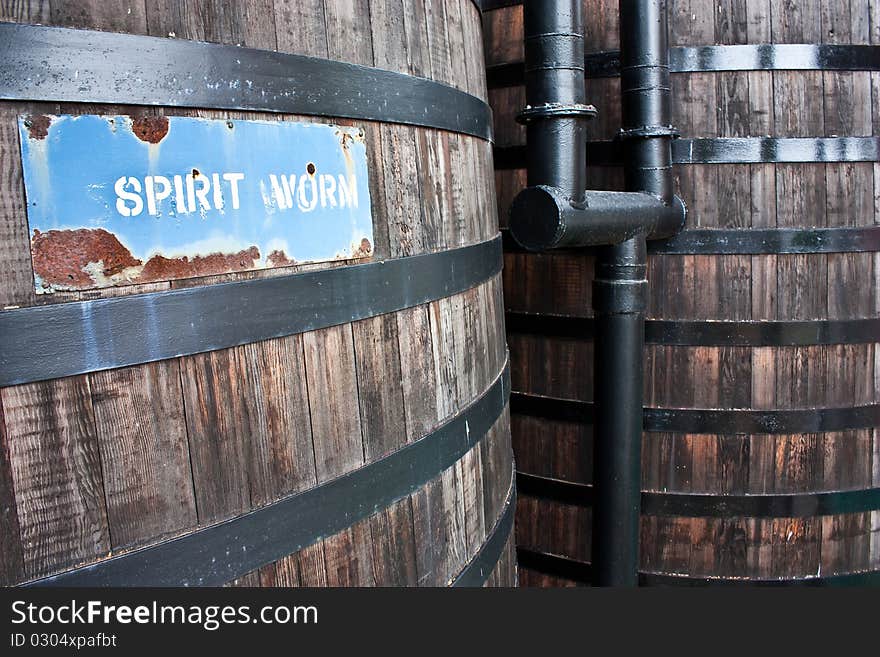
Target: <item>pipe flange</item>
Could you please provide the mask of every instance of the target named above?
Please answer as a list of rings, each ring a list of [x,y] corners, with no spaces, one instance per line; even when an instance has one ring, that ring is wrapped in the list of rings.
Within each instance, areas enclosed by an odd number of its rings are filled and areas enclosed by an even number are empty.
[[[624,128],[619,131],[617,137],[620,140],[624,140],[636,138],[661,137],[679,138],[680,134],[678,129],[673,126],[642,126],[633,128]]]
[[[581,104],[545,103],[545,104],[534,106],[526,106],[516,117],[517,122],[527,124],[533,121],[550,118],[563,118],[572,117],[588,119],[595,117],[599,112],[593,105]]]

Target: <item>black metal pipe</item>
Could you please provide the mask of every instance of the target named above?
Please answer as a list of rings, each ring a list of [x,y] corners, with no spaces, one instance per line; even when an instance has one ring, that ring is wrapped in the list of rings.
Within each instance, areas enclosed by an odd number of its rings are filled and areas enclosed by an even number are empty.
[[[671,125],[671,97],[666,8],[667,0],[620,0],[621,88],[622,127],[620,137],[624,143],[624,166],[626,189],[630,191],[642,191],[656,194],[669,203],[673,198],[671,142],[677,131]]]
[[[511,212],[516,219],[516,239],[525,248],[536,251],[558,248],[567,248],[614,244],[627,240],[641,233],[646,233],[650,239],[670,238],[680,230],[685,211],[682,201],[674,195],[670,204],[666,203],[661,197],[641,192],[586,191],[581,204],[575,204],[557,188],[542,185],[528,188],[515,197]]]
[[[595,413],[594,420],[594,502],[592,520],[592,557],[595,575],[594,584],[600,586],[637,586],[640,506],[640,464],[642,429],[644,320],[647,295],[646,264],[646,244],[644,232],[617,245],[605,247],[597,257],[593,290],[593,306],[595,315],[594,384]]]
[[[596,586],[638,586],[639,558],[640,480],[643,392],[643,355],[645,310],[647,295],[646,231],[618,245],[609,247],[597,258],[593,305],[596,317],[595,397],[596,401],[594,462],[595,502],[593,510],[593,560]],[[676,135],[671,125],[666,0],[620,0],[622,138],[625,144],[625,190],[654,195],[671,208],[675,200],[672,187],[671,139]]]
[[[615,244],[643,231],[649,240],[670,237],[679,231],[687,214],[683,203],[672,194],[670,138],[675,134],[669,123],[669,72],[666,34],[658,35],[654,21],[662,20],[654,7],[642,20],[637,11],[628,13],[626,29],[621,23],[622,57],[622,97],[625,123],[620,135],[626,143],[627,179],[640,181],[630,189],[652,193],[661,203],[639,194],[622,193],[600,198],[586,190],[586,122],[597,110],[585,103],[583,23],[581,4],[578,0],[526,0],[524,8],[526,107],[517,118],[527,125],[528,188],[518,195],[511,207],[509,224],[512,236],[524,247],[533,250]]]
[[[526,107],[517,118],[527,126],[528,156],[528,186],[546,185],[557,187],[569,198],[579,202],[586,188],[586,162],[584,157],[574,157],[575,153],[584,154],[586,146],[586,120],[595,114],[595,109],[585,103],[584,66],[584,25],[580,0],[527,0],[524,5]]]
[[[586,104],[583,77],[583,22],[579,0],[526,0],[524,12],[527,106],[517,118],[528,125],[528,188],[520,193],[511,207],[510,230],[514,238],[528,249],[608,245],[597,257],[593,294],[595,317],[595,392],[593,546],[595,585],[637,586],[640,503],[640,460],[642,425],[642,357],[647,286],[646,238],[670,237],[682,227],[687,209],[672,191],[670,139],[676,134],[671,126],[665,0],[620,0],[621,34],[621,89],[623,126],[619,136],[625,143],[625,192],[587,192],[585,119],[596,111]]]

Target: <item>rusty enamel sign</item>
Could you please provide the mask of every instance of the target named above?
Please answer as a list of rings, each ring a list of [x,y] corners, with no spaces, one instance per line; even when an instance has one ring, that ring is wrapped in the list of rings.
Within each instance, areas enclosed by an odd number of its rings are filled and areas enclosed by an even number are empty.
[[[142,283],[338,259],[362,258],[372,256],[372,227],[364,135],[361,129],[312,123],[202,119],[181,117],[75,116],[20,116],[19,128],[35,284],[39,293]]]

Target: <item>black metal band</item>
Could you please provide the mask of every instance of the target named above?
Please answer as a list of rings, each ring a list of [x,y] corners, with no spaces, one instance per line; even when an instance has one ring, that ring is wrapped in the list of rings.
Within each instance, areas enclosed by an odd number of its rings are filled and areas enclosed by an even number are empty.
[[[880,225],[869,226],[822,228],[768,228],[716,229],[687,229],[666,240],[652,240],[647,243],[649,254],[678,255],[767,255],[790,254],[843,253],[880,252]],[[528,253],[510,235],[508,229],[501,229],[505,252]],[[596,248],[588,247],[577,251],[584,254],[596,253]]]
[[[716,254],[723,255],[744,254],[748,255],[769,254],[850,253],[880,251],[880,226],[869,226],[825,228],[760,228],[738,229],[691,229],[683,231],[671,239],[650,241],[649,252],[653,254]]]
[[[593,486],[585,484],[581,484],[517,471],[516,476],[516,485],[520,495],[548,500],[562,504],[573,506],[588,507],[593,504]]]
[[[641,571],[639,575],[639,586],[691,586],[780,587],[802,587],[880,586],[880,570],[818,576],[806,576],[801,578],[779,579],[718,577],[670,574]],[[520,547],[517,551],[518,564],[520,568],[584,584],[590,584],[592,575],[592,568],[590,563]]]
[[[880,161],[880,137],[730,137],[708,138],[682,138],[671,141],[673,163],[678,165],[707,164],[872,162]],[[594,141],[587,144],[587,160],[589,165],[623,166],[622,144],[618,141]],[[494,167],[499,170],[521,169],[526,167],[526,147],[519,145],[494,148]]]
[[[745,44],[741,45],[712,45],[670,48],[670,73],[739,71],[808,70],[841,71],[880,71],[880,46],[855,44]],[[620,51],[591,52],[585,55],[585,77],[590,79],[620,76]],[[524,65],[521,61],[487,66],[487,84],[490,89],[522,85],[524,81]]]
[[[670,52],[670,68],[672,72],[758,71],[785,70],[864,71],[880,71],[880,47],[873,45],[849,44],[743,44],[739,45],[710,45],[672,48]]]
[[[690,346],[746,346],[755,347],[778,346],[806,346],[840,344],[861,344],[880,343],[880,317],[845,320],[752,321],[748,320],[666,320],[648,319],[645,323],[645,343],[650,344]],[[509,333],[530,334],[546,337],[591,340],[594,333],[594,318],[506,312],[506,326]]]
[[[590,563],[580,561],[523,547],[517,546],[517,564],[519,569],[524,569],[550,576],[587,585],[591,583],[592,575],[592,568]]]
[[[480,8],[483,12],[495,10],[512,6],[522,5],[522,0],[478,0]]]
[[[641,491],[641,510],[643,515],[655,516],[732,518],[737,517],[778,518],[796,518],[869,512],[880,510],[880,488],[807,492],[786,494],[756,494],[734,495],[681,493]],[[591,485],[517,472],[517,488],[521,495],[536,497],[570,505],[588,507],[592,505],[594,491]]]
[[[331,536],[414,492],[453,465],[482,440],[505,410],[510,390],[509,367],[507,363],[496,379],[477,400],[427,435],[379,460],[304,492],[296,493],[264,507],[186,535],[28,583],[38,586],[141,586],[221,585],[310,545],[323,537]]]
[[[880,160],[880,137],[834,137],[784,138],[762,137],[732,138],[695,138],[672,141],[673,163],[678,164],[738,163],[797,163],[874,162]]]
[[[0,386],[63,377],[221,349],[323,328],[399,310],[468,290],[500,273],[502,262],[501,241],[500,237],[475,245],[434,253],[303,273],[146,294],[0,311]]]
[[[591,105],[580,104],[546,103],[546,104],[534,106],[528,106],[518,113],[516,119],[518,123],[527,124],[534,121],[552,118],[576,118],[589,119],[595,117],[598,113],[595,107]]]
[[[516,506],[516,491],[514,474],[512,470],[509,490],[503,509],[477,555],[466,566],[451,582],[451,587],[480,587],[484,585],[495,569],[499,561],[512,532]]]
[[[642,492],[642,510],[644,514],[655,516],[706,517],[724,518],[729,517],[796,518],[868,512],[880,509],[880,488],[785,494],[727,495]]]
[[[483,100],[441,83],[385,70],[297,55],[218,44],[106,32],[6,23],[0,23],[0,99],[55,102],[73,102],[266,111],[398,123],[449,130],[491,140],[491,110]]]
[[[734,435],[819,433],[880,427],[880,403],[862,406],[835,408],[787,409],[764,410],[754,409],[644,408],[644,432]],[[511,413],[554,420],[591,424],[593,419],[593,403],[513,392],[511,396]]]

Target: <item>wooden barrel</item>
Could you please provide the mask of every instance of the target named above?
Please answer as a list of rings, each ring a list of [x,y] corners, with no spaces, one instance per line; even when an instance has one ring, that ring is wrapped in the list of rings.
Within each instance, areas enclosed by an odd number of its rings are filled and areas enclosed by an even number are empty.
[[[686,229],[678,238],[650,246],[648,319],[646,327],[640,578],[643,584],[863,584],[880,579],[880,360],[880,312],[877,102],[880,80],[880,25],[867,0],[836,0],[822,3],[669,1],[674,123],[682,135],[673,145],[677,192],[690,207]],[[524,254],[511,245],[505,255],[504,290],[512,368],[512,436],[518,472],[517,541],[521,584],[535,587],[589,582],[592,374],[590,253]],[[509,5],[484,14],[489,94],[496,118],[496,176],[501,226],[513,196],[525,185],[524,131],[513,120],[524,101],[522,82],[522,7]],[[620,124],[617,0],[585,0],[588,98],[600,111],[590,128],[588,155],[591,188],[622,189],[621,157],[614,139]]]
[[[77,585],[513,585],[516,577],[512,542],[513,480],[507,404],[509,385],[501,299],[501,243],[497,231],[479,8],[470,0],[332,0],[123,3],[57,0],[6,4],[0,11],[4,72],[0,87],[0,257],[5,275],[0,291],[0,583]],[[222,240],[188,254],[137,254],[123,235],[88,223],[38,230],[77,211],[43,182],[96,175],[89,188],[97,197],[112,180],[98,179],[108,141],[125,137],[133,176],[120,184],[116,212],[147,217],[149,204],[178,193],[176,222],[221,220],[215,209],[264,232],[288,210],[314,208],[321,158],[337,157],[349,171],[321,182],[321,202],[351,214],[369,200],[365,234],[340,224],[343,249],[311,260],[255,243],[224,250]],[[295,173],[312,188],[280,175],[293,191],[286,207],[281,186],[263,198],[241,180],[241,198],[208,194],[212,174],[198,172],[200,149],[227,143],[226,158],[298,149],[285,135],[329,133],[339,141]],[[192,170],[175,193],[141,177],[173,147]],[[64,150],[64,131],[95,124],[105,132],[78,148]],[[259,214],[234,214],[248,192],[256,194]],[[257,154],[236,134],[261,136]],[[180,143],[183,134],[208,135],[207,143]],[[331,238],[331,223],[321,224],[317,242]],[[369,179],[356,205],[357,175]],[[47,198],[55,214],[39,214]],[[175,171],[158,171],[177,186]]]

